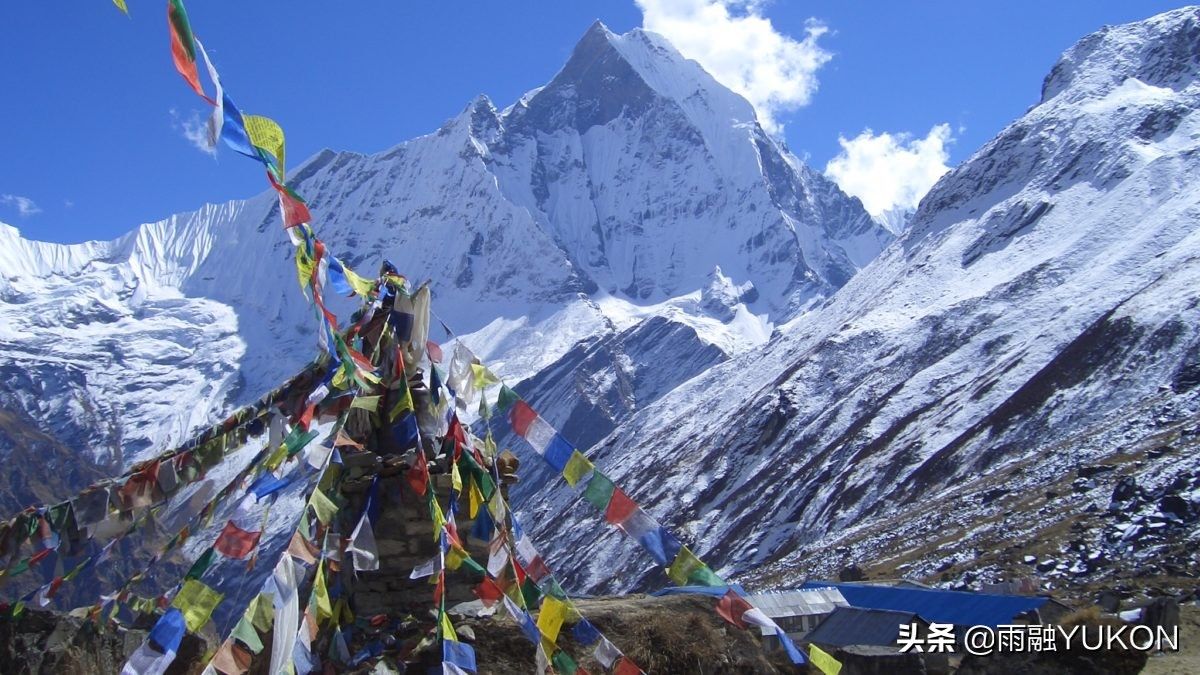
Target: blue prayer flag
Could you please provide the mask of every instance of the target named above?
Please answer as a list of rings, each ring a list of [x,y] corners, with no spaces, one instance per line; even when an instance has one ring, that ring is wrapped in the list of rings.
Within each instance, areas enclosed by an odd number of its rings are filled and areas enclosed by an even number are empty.
[[[476,661],[476,656],[474,650],[470,645],[454,640],[443,640],[443,662],[453,664],[464,670],[471,672],[476,672],[477,668]]]
[[[573,636],[577,642],[582,645],[587,646],[595,643],[602,637],[600,633],[588,620],[582,618],[572,629]]]
[[[554,437],[551,441],[544,454],[544,460],[552,466],[557,471],[561,472],[565,468],[567,463],[575,449],[561,434],[556,433]]]
[[[183,613],[177,608],[172,607],[156,622],[149,635],[150,639],[165,652],[176,652],[187,629]]]

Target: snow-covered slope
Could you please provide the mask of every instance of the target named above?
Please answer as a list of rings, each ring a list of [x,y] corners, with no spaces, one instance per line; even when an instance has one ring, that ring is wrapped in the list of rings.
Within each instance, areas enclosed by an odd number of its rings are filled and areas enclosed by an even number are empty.
[[[658,518],[685,533],[712,566],[747,581],[785,582],[832,574],[849,562],[906,561],[902,571],[925,575],[1053,536],[1075,537],[1075,549],[1099,546],[1099,524],[1066,530],[1073,519],[1107,508],[1113,476],[1129,473],[1141,482],[1166,486],[1194,460],[1193,423],[1200,408],[1200,159],[1200,8],[1186,8],[1089,36],[1067,51],[1049,75],[1037,104],[938,183],[919,206],[908,231],[820,308],[780,327],[769,344],[707,371],[631,418],[595,448],[596,461]],[[577,589],[623,589],[663,581],[650,559],[603,524],[563,486],[526,505],[534,538]],[[1076,472],[1103,460],[1109,472],[1070,487]],[[1200,528],[1193,525],[1174,535],[1177,542],[1200,542]],[[988,531],[999,539],[996,550],[974,547]],[[1145,451],[1166,442],[1178,452]],[[1156,527],[1179,526],[1166,517]]]
[[[432,283],[436,313],[511,381],[525,379],[558,360],[582,340],[615,335],[654,315],[669,315],[727,354],[761,343],[774,323],[790,319],[829,296],[892,238],[828,180],[801,164],[761,130],[750,107],[656,36],[638,30],[619,37],[596,23],[555,78],[501,112],[482,96],[435,132],[372,156],[324,151],[297,168],[289,179],[313,208],[316,229],[335,252],[366,275],[388,258],[414,281]],[[149,223],[112,242],[60,245],[26,241],[11,227],[0,224],[0,407],[21,412],[54,437],[109,470],[155,452],[290,376],[316,353],[315,320],[296,284],[291,252],[272,195],[264,194]],[[346,318],[350,307],[343,301],[333,308]]]

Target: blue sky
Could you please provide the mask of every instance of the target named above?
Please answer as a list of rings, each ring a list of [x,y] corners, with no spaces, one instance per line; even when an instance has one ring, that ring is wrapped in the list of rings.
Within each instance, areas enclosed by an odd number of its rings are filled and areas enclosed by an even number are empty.
[[[790,149],[823,171],[832,159],[835,176],[881,206],[908,201],[942,170],[957,163],[1037,101],[1042,79],[1061,52],[1082,36],[1102,26],[1143,18],[1178,5],[1150,0],[849,2],[835,1],[602,0],[477,2],[262,0],[191,1],[192,24],[242,111],[274,117],[286,131],[290,166],[324,147],[372,153],[433,130],[482,92],[502,107],[553,76],[587,27],[597,17],[619,33],[643,25],[669,27],[678,43],[690,43],[698,61],[721,59],[726,69],[767,59],[809,59],[808,65],[783,63],[777,77],[742,84],[758,92],[810,84],[781,105],[759,103],[760,110],[778,123]],[[249,196],[266,188],[260,165],[225,151],[211,158],[185,139],[184,128],[207,111],[172,69],[163,0],[128,0],[132,17],[120,15],[109,0],[72,0],[70,12],[52,2],[4,3],[0,15],[0,220],[20,228],[26,237],[63,242],[111,238],[143,223],[204,204]],[[760,34],[765,27],[780,53],[741,49],[742,29]],[[714,11],[729,16],[729,31],[703,23]]]

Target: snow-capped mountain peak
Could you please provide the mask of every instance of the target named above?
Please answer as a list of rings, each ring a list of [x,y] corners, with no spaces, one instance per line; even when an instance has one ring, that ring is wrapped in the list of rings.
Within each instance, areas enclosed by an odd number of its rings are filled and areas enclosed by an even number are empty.
[[[372,155],[324,150],[295,168],[290,182],[308,200],[320,236],[347,264],[370,276],[388,258],[416,283],[430,281],[437,313],[498,371],[515,383],[553,364],[581,342],[624,334],[628,340],[671,334],[681,349],[698,349],[697,367],[717,361],[709,345],[726,354],[764,341],[773,323],[793,318],[831,295],[891,239],[856,203],[762,132],[749,105],[681,56],[661,37],[639,31],[617,36],[599,23],[588,31],[555,78],[501,110],[482,94],[433,132]],[[0,377],[0,405],[20,410],[109,467],[160,452],[165,442],[274,386],[312,358],[316,342],[313,313],[296,287],[293,256],[272,193],[210,206],[142,226],[110,242],[63,245],[26,241],[13,228],[0,227]],[[669,315],[673,324],[634,331],[635,323]],[[330,297],[335,312],[348,317],[350,302]],[[195,401],[185,412],[169,403]]]

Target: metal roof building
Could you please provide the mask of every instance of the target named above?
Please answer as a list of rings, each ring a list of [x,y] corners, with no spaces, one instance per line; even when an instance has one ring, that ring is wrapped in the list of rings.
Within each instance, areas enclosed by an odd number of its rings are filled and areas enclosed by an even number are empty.
[[[805,641],[836,647],[855,645],[870,645],[896,647],[900,624],[918,624],[918,634],[925,634],[928,624],[915,613],[890,610],[868,609],[852,607],[839,607],[806,635]]]

